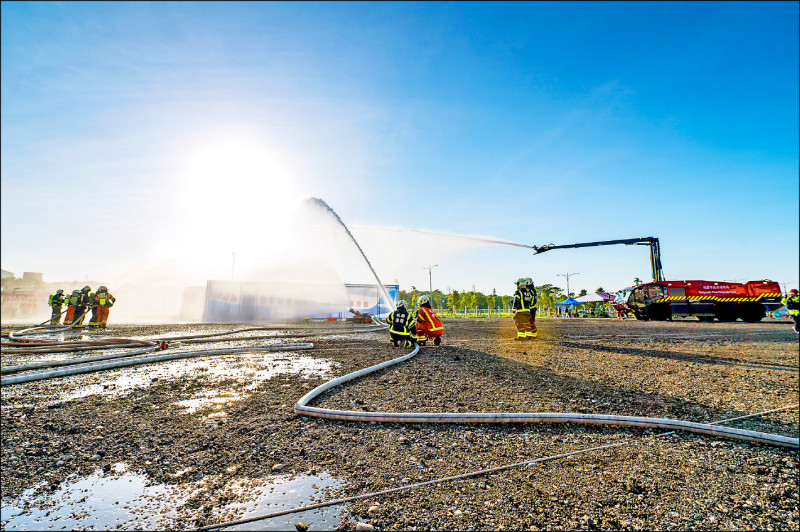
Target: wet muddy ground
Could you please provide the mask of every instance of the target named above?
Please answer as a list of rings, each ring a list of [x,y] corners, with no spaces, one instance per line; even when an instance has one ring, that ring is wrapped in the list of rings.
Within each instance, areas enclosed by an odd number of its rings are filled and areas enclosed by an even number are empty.
[[[662,436],[660,431],[576,425],[379,424],[320,420],[294,415],[293,405],[302,395],[328,380],[408,352],[391,346],[383,332],[352,333],[348,324],[322,324],[311,330],[291,329],[297,338],[242,340],[170,348],[199,349],[312,341],[314,349],[207,356],[2,387],[2,523],[4,529],[141,528],[186,529],[350,495],[356,495],[496,466],[615,443],[623,445],[537,464],[240,526],[234,529],[291,529],[301,521],[314,530],[536,529],[540,528],[798,530],[798,451],[682,433]],[[372,411],[525,412],[578,412],[660,417],[707,423],[798,403],[798,337],[786,323],[717,323],[539,319],[539,340],[517,343],[511,319],[445,320],[445,346],[425,348],[412,360],[338,387],[314,402],[313,406]],[[236,325],[115,326],[103,334],[139,338],[233,330]],[[799,437],[797,408],[728,424],[739,428]],[[77,355],[2,355],[3,367]],[[341,334],[314,337],[315,331]]]

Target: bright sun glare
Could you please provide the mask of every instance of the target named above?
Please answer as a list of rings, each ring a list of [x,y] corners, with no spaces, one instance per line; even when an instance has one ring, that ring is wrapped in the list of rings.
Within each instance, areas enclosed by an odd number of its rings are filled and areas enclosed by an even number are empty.
[[[201,231],[204,241],[237,238],[248,238],[268,227],[288,211],[300,194],[297,174],[280,151],[270,147],[266,141],[255,136],[235,135],[221,135],[204,141],[195,143],[187,150],[180,163],[180,200],[182,216],[190,232]]]

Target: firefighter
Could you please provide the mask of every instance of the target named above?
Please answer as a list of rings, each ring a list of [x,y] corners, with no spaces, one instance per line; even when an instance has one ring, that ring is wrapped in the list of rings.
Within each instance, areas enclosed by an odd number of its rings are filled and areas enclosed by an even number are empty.
[[[96,295],[97,306],[98,310],[98,326],[104,329],[106,328],[109,314],[109,310],[113,305],[116,300],[114,296],[108,292],[107,286],[100,286]]]
[[[782,301],[782,302],[786,307],[794,322],[793,331],[800,334],[800,296],[797,289],[791,289],[789,293]]]
[[[77,301],[73,301],[74,309],[74,313],[72,327],[81,327],[83,323],[89,302],[89,294],[91,291],[91,287],[87,285],[80,290]]]
[[[75,317],[74,311],[75,305],[78,301],[80,297],[80,290],[76,290],[78,289],[72,291],[71,295],[66,297],[64,301],[68,304],[66,314],[63,325],[70,325]]]
[[[530,291],[531,295],[530,312],[530,323],[531,331],[526,333],[526,337],[529,339],[537,338],[538,334],[536,325],[535,324],[536,314],[536,310],[535,306],[537,302],[537,293],[533,282],[531,278],[526,278],[526,288]]]
[[[422,343],[432,338],[435,345],[440,345],[444,329],[441,322],[436,313],[431,306],[429,297],[426,295],[421,295],[418,300],[419,308],[416,313],[416,335],[418,342]]]
[[[65,300],[64,292],[63,289],[58,289],[54,295],[49,296],[49,304],[52,308],[52,311],[50,323],[52,325],[60,325],[62,311],[62,307]]]
[[[386,321],[390,326],[390,339],[395,346],[398,346],[400,342],[403,342],[402,347],[412,347],[417,344],[415,321],[415,313],[408,310],[406,300],[400,300],[396,309],[387,317]]]
[[[530,334],[531,332],[530,310],[531,304],[531,294],[527,287],[527,279],[519,278],[515,284],[517,288],[514,294],[513,304],[514,318],[514,322],[517,329],[517,340],[525,340],[528,338],[534,338]]]
[[[91,311],[91,316],[87,326],[90,328],[96,328],[98,325],[98,309],[97,294],[93,292],[88,294],[88,306]]]

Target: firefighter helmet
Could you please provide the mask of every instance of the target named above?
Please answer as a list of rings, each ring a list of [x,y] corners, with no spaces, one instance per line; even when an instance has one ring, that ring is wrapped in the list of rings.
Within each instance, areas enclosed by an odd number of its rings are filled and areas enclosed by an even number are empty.
[[[430,300],[428,296],[427,295],[423,295],[419,297],[418,302],[419,305],[425,304],[430,302]]]
[[[107,291],[107,287],[104,285],[103,285],[99,287],[97,291],[99,292],[103,292]]]
[[[397,307],[407,307],[407,303],[404,299],[399,300]]]
[[[525,284],[525,279],[521,278],[519,278],[515,283],[515,284],[517,287],[521,286]]]
[[[526,284],[529,285],[533,285],[533,280],[530,278],[526,278],[525,281],[526,279]]]
[[[64,294],[63,293],[63,289],[59,289],[56,291],[56,295]]]
[[[86,292],[91,292],[91,287],[87,285],[86,286],[85,285],[81,291]]]
[[[790,292],[790,294],[796,294],[794,295],[798,294],[798,290],[796,289],[791,289]]]

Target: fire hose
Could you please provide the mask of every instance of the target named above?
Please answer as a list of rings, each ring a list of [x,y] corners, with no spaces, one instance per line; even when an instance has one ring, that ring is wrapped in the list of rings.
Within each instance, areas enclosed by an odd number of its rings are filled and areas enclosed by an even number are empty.
[[[759,443],[795,449],[800,448],[799,439],[779,435],[672,419],[598,414],[566,413],[515,413],[499,412],[477,413],[427,412],[370,412],[329,409],[307,406],[311,401],[326,391],[347,382],[413,358],[419,351],[419,344],[411,353],[334,379],[315,388],[298,400],[294,407],[295,413],[312,417],[349,421],[407,423],[567,423],[659,429],[678,430],[752,443]]]

